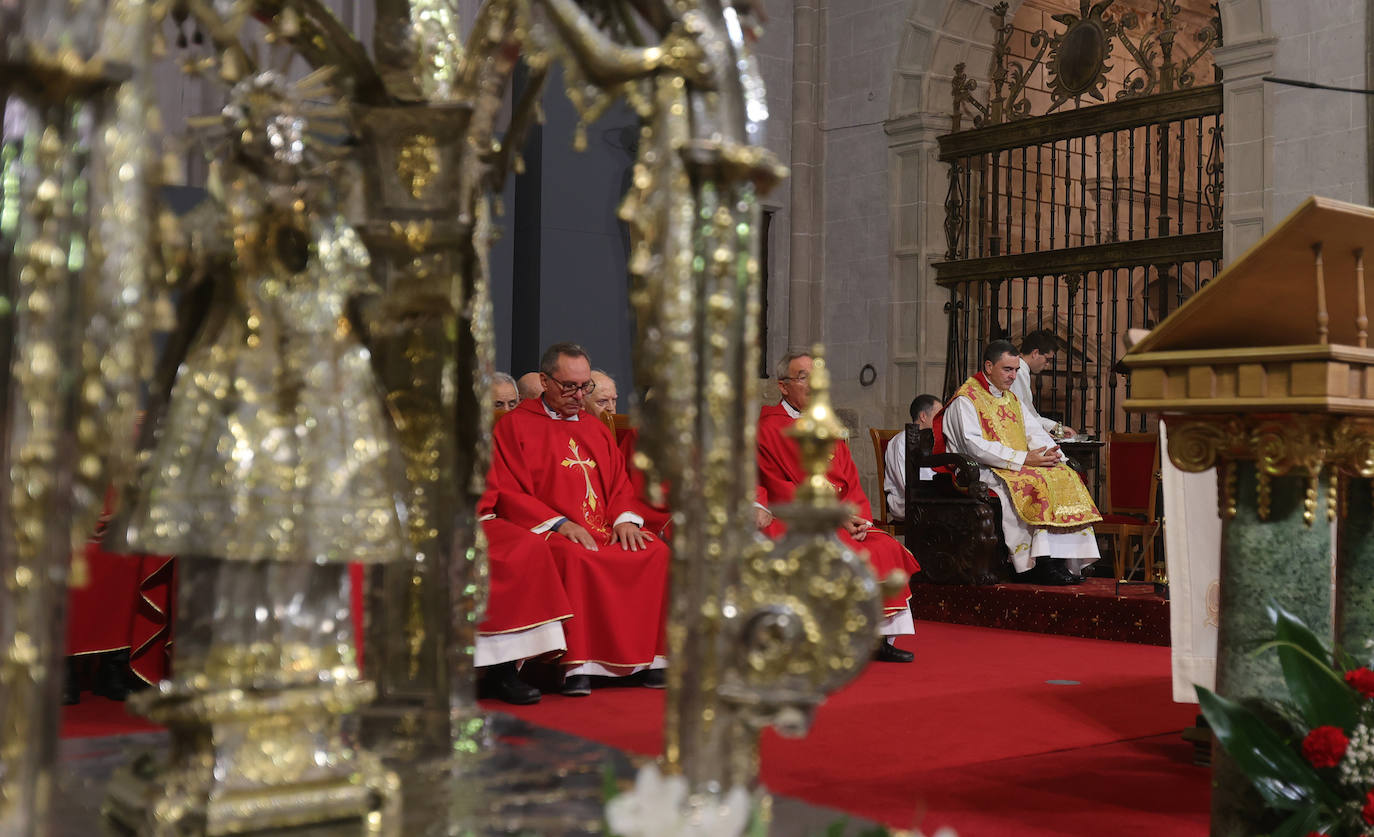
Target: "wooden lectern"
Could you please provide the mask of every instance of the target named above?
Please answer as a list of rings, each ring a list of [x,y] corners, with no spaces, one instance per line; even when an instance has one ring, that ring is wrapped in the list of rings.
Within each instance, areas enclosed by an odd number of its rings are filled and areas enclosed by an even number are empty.
[[[1374,209],[1313,197],[1158,326],[1123,358],[1131,373],[1127,410],[1164,413],[1170,460],[1183,471],[1218,470],[1218,510],[1223,522],[1216,691],[1235,699],[1285,698],[1286,691],[1275,652],[1251,653],[1272,636],[1266,609],[1272,601],[1295,613],[1325,639],[1355,649],[1374,636],[1374,503],[1369,480],[1374,474],[1374,349],[1369,348],[1363,249],[1374,240]],[[1223,752],[1215,753],[1212,835],[1254,834],[1260,826],[1248,783]],[[1331,566],[1332,522],[1338,519],[1336,567]]]

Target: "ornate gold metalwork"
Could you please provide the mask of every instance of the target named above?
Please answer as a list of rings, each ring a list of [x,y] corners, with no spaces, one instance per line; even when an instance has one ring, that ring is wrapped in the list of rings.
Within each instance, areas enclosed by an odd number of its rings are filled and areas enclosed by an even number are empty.
[[[412,197],[418,199],[423,196],[440,170],[441,164],[434,137],[427,134],[416,134],[400,148],[397,163],[397,175],[408,187]]]
[[[177,360],[176,378],[148,411],[155,440],[139,485],[126,505],[128,542],[135,550],[180,556],[174,676],[134,705],[172,728],[176,741],[166,766],[147,775],[126,770],[112,788],[110,815],[144,832],[217,834],[351,818],[389,834],[397,833],[395,785],[376,757],[346,741],[343,718],[375,693],[372,684],[359,684],[349,609],[348,562],[394,563],[407,558],[406,522],[400,508],[405,470],[367,348],[351,314],[358,300],[373,294],[369,253],[338,211],[338,197],[327,179],[338,155],[332,137],[344,112],[328,103],[327,72],[312,73],[294,84],[270,70],[244,77],[230,90],[219,124],[200,122],[217,160],[211,198],[188,217],[191,276],[210,283],[213,300],[203,320],[189,319],[178,326],[197,335]]]
[[[6,117],[0,143],[0,459],[0,648],[0,833],[43,833],[52,785],[65,596],[68,560],[92,532],[108,480],[128,468],[133,411],[148,358],[145,305],[151,265],[147,262],[150,210],[147,71],[154,10],[143,0],[56,0],[50,3],[7,4],[0,12],[0,106]]]
[[[1258,470],[1255,475],[1256,487],[1256,509],[1258,518],[1262,521],[1266,521],[1270,519],[1272,504],[1272,476],[1266,471]]]
[[[977,83],[967,78],[962,64],[956,66],[953,93],[953,130],[959,131],[964,116],[971,116],[974,127],[980,128],[1033,117],[1026,93],[1027,83],[1041,65],[1046,69],[1050,100],[1043,113],[1052,113],[1071,100],[1077,107],[1085,96],[1102,102],[1115,44],[1120,43],[1134,63],[1115,99],[1122,100],[1189,89],[1198,83],[1192,67],[1221,43],[1221,19],[1217,15],[1193,34],[1198,46],[1191,54],[1183,53],[1181,62],[1175,58],[1178,36],[1183,30],[1177,19],[1180,11],[1176,0],[1157,0],[1148,28],[1133,10],[1115,18],[1108,13],[1116,0],[1080,0],[1079,12],[1053,15],[1053,19],[1065,28],[1053,34],[1043,29],[1029,33],[1029,46],[1036,51],[1026,62],[1012,59],[1009,44],[1015,30],[1008,16],[1009,4],[1001,1],[992,7],[994,42],[989,70],[989,93],[986,105],[973,97]]]
[[[758,35],[747,4],[491,0],[483,5],[464,48],[451,0],[378,0],[374,61],[317,0],[180,0],[175,10],[207,37],[211,56],[185,60],[186,68],[250,86],[264,77],[240,26],[252,15],[316,69],[328,68],[348,98],[333,116],[358,142],[348,145],[363,176],[365,216],[354,223],[367,247],[380,294],[352,299],[335,335],[367,341],[406,457],[409,560],[373,579],[369,668],[376,666],[384,721],[371,731],[447,754],[472,751],[483,741],[483,721],[473,702],[471,645],[483,598],[483,546],[470,512],[486,470],[487,380],[491,362],[486,252],[492,232],[489,200],[512,168],[552,55],[566,58],[568,92],[587,122],[622,94],[644,119],[632,189],[622,209],[634,232],[632,298],[639,316],[641,377],[657,395],[645,405],[644,463],[670,485],[677,522],[667,746],[669,767],[685,774],[698,797],[755,784],[758,729],[769,723],[797,732],[826,693],[862,668],[875,639],[878,588],[864,560],[839,546],[833,531],[844,512],[814,479],[798,504],[789,541],[757,544],[746,511],[752,499],[755,406],[736,384],[757,366],[759,196],[786,174],[761,144],[768,108],[748,41]],[[395,780],[339,737],[340,717],[368,699],[345,642],[322,628],[300,648],[284,641],[179,641],[177,678],[143,701],[178,736],[173,777],[151,798],[145,765],[137,765],[113,790],[111,805],[125,823],[217,833],[348,814],[388,828]],[[189,223],[233,220],[234,270],[288,267],[291,253],[264,253],[268,242],[290,242],[303,230],[287,210],[262,220],[237,214],[258,199],[280,199],[302,184],[274,181],[278,160],[263,161],[261,191],[226,162],[212,180],[218,203]],[[247,625],[241,590],[265,596],[309,579],[311,603],[341,608],[342,565],[201,561],[219,567],[215,574],[187,572],[185,601],[212,601],[227,610],[226,630]],[[824,412],[824,365],[819,364],[820,394],[801,430],[811,471],[819,468],[838,427]],[[497,124],[517,58],[524,55],[533,82],[514,106],[510,128],[498,142]],[[258,349],[277,337],[255,309],[243,345]],[[296,404],[305,381],[284,374],[270,404]],[[295,153],[297,141],[290,119],[271,123],[283,155]],[[310,799],[289,789],[314,780],[323,792]],[[422,619],[406,631],[417,589]],[[273,680],[230,694],[248,676]],[[546,14],[552,28],[533,26],[532,7]],[[264,285],[277,294],[290,287],[273,274]],[[230,247],[210,247],[223,268]],[[199,248],[216,237],[188,237]]]
[[[1236,471],[1234,463],[1221,459],[1216,462],[1218,498],[1218,514],[1221,519],[1226,520],[1233,519],[1237,512],[1236,481]]]
[[[1312,414],[1288,414],[1281,416],[1168,416],[1168,456],[1179,469],[1195,473],[1217,467],[1219,512],[1225,520],[1234,518],[1236,511],[1236,460],[1250,460],[1256,464],[1257,509],[1261,520],[1268,520],[1271,508],[1271,480],[1297,471],[1306,477],[1304,492],[1304,521],[1310,526],[1316,522],[1322,472],[1326,469],[1327,495],[1326,516],[1333,520],[1346,501],[1341,477],[1368,478],[1374,475],[1374,418]]]

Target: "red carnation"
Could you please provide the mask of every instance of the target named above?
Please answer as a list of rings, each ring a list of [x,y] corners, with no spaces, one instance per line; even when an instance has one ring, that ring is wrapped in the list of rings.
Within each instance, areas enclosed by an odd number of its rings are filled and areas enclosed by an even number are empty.
[[[1346,751],[1349,741],[1341,728],[1334,726],[1320,726],[1310,731],[1303,741],[1301,747],[1303,755],[1314,767],[1321,768],[1337,767]]]
[[[1362,818],[1367,824],[1374,825],[1374,791],[1367,792],[1365,803],[1362,810]]]
[[[1346,683],[1357,690],[1367,698],[1374,697],[1374,672],[1364,666],[1350,671],[1345,674]]]

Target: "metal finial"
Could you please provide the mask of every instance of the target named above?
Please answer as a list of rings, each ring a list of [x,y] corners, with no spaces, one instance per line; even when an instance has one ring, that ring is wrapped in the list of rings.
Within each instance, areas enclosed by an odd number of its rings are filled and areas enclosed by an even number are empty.
[[[833,500],[836,495],[833,487],[826,477],[836,442],[845,439],[847,434],[843,424],[836,418],[829,395],[830,377],[824,357],[824,346],[815,343],[811,351],[814,363],[810,379],[810,396],[807,407],[799,419],[785,432],[798,443],[802,466],[808,476],[796,493],[794,502],[814,504]]]

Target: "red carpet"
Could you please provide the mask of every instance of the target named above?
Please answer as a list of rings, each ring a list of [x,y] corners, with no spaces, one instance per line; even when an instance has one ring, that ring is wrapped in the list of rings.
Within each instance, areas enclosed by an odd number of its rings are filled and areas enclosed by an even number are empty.
[[[903,828],[954,826],[962,837],[998,837],[1002,835],[1111,835],[1115,837],[1200,837],[1208,832],[1209,771],[1191,765],[1191,747],[1177,734],[1194,720],[1195,707],[1171,703],[1167,648],[922,622],[917,637],[898,642],[918,655],[914,665],[876,664],[819,710],[810,736],[793,742],[769,733],[763,743],[762,776],[769,789]],[[533,707],[489,706],[640,754],[660,752],[663,694],[640,688],[614,688],[580,699],[550,695]]]
[[[915,664],[876,664],[819,710],[810,737],[792,742],[768,733],[763,743],[762,776],[769,789],[902,828],[954,826],[962,837],[1063,837],[1201,837],[1207,833],[1209,771],[1190,765],[1191,747],[1178,733],[1193,722],[1195,707],[1171,703],[1168,648],[923,622],[916,637],[898,642],[918,655]],[[664,693],[640,688],[607,688],[580,699],[549,695],[535,707],[486,706],[648,756],[660,752]],[[64,710],[64,736],[101,735],[147,728],[116,704],[86,695],[81,705]]]
[[[61,717],[61,737],[66,738],[83,738],[142,732],[160,728],[144,720],[127,714],[123,703],[96,696],[85,691],[79,704],[63,707]]]

